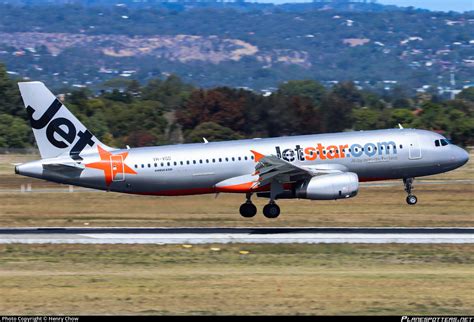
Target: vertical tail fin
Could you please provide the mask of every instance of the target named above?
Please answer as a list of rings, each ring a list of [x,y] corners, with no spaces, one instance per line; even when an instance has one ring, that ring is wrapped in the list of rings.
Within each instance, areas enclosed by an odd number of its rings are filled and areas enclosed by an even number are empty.
[[[52,158],[62,155],[69,154],[71,158],[77,161],[82,160],[81,153],[93,152],[97,152],[96,144],[99,144],[106,148],[96,137],[92,135],[82,123],[60,102],[42,82],[21,82],[18,83],[21,94],[40,153],[42,158]]]

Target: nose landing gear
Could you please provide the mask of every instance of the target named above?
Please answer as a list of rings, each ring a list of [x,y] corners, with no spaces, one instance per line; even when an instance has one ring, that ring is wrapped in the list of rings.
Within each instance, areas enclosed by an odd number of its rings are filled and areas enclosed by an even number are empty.
[[[406,200],[407,204],[412,205],[416,204],[417,202],[417,197],[414,195],[410,195],[406,197]]]
[[[408,196],[406,197],[406,201],[408,205],[415,205],[417,202],[417,198],[416,196],[412,194],[414,178],[404,178],[403,180],[405,187],[405,191],[407,192]]]

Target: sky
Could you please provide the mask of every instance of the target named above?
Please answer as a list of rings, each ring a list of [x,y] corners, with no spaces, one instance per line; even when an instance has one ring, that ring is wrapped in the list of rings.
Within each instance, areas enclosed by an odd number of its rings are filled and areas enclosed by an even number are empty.
[[[455,11],[462,12],[472,10],[474,10],[474,0],[377,0],[378,3],[383,4],[394,4],[400,6],[410,6],[437,11]],[[311,0],[253,0],[259,2],[271,2],[280,4],[283,3],[311,2]]]

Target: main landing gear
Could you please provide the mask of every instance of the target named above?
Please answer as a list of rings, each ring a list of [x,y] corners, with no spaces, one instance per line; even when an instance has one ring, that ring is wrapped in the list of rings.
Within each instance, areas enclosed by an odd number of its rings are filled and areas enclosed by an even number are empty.
[[[253,218],[256,214],[257,210],[256,206],[252,203],[251,198],[251,194],[247,192],[247,198],[246,202],[241,205],[239,210],[242,217],[249,218]],[[270,219],[277,218],[280,214],[280,208],[272,199],[268,204],[264,206],[263,211],[263,213],[265,217]]]
[[[264,206],[263,211],[264,216],[270,219],[277,218],[280,214],[280,209],[278,205],[272,200],[268,204]]]
[[[255,216],[257,211],[257,209],[255,205],[251,202],[251,194],[249,193],[247,193],[246,198],[247,196],[247,199],[245,203],[241,205],[239,210],[241,215],[242,216],[246,218],[250,218]]]
[[[407,204],[411,205],[415,205],[417,202],[417,198],[416,196],[412,194],[413,186],[412,187],[414,179],[415,178],[404,178],[403,180],[405,187],[405,191],[406,191],[408,195],[406,198],[406,200]]]

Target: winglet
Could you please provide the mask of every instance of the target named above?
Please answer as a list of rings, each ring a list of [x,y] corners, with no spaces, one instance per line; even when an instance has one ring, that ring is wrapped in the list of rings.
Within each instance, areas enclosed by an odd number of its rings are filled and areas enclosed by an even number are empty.
[[[204,136],[203,139],[204,144],[207,144],[208,142],[208,141]]]
[[[399,123],[398,124],[398,125],[400,129],[404,129],[402,125]]]
[[[257,162],[258,162],[263,158],[266,156],[253,150],[249,150],[254,154],[255,160]]]

